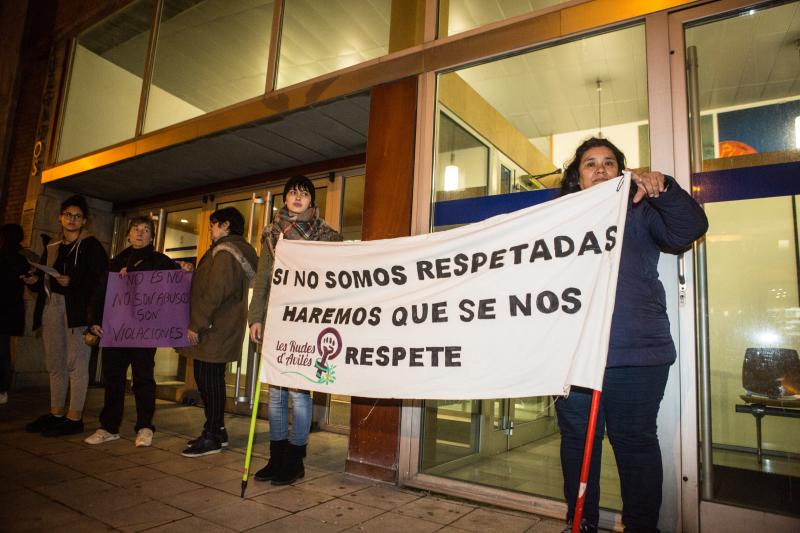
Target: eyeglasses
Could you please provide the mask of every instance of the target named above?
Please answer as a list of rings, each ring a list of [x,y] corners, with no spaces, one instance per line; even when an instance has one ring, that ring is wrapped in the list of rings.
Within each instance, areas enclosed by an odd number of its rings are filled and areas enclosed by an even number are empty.
[[[68,212],[66,211],[62,213],[63,217],[69,220],[80,220],[82,219],[84,215],[82,213],[78,212]]]

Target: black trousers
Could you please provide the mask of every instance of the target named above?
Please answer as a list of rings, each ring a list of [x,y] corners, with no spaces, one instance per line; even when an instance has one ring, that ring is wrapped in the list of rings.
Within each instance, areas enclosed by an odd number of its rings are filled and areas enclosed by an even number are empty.
[[[11,362],[11,336],[6,334],[0,334],[0,393],[8,392],[12,383],[13,370]]]
[[[206,362],[194,359],[194,375],[204,406],[206,421],[204,428],[207,432],[219,436],[224,426],[224,411],[226,395],[225,376],[227,363],[214,363]]]
[[[100,417],[101,427],[111,433],[118,433],[123,414],[125,391],[126,375],[128,366],[132,367],[132,389],[134,394],[137,412],[136,431],[146,427],[155,431],[152,421],[155,409],[156,384],[154,378],[155,348],[103,348],[102,353],[102,372],[105,385],[105,402]]]

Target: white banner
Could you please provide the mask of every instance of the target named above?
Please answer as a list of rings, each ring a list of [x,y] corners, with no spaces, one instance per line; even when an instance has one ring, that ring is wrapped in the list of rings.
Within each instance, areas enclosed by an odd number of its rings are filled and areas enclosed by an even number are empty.
[[[337,394],[377,398],[482,399],[564,394],[571,385],[601,389],[608,347],[630,180],[627,176],[546,203],[443,232],[380,241],[337,243],[282,240],[278,243],[265,329],[261,380],[272,385]]]

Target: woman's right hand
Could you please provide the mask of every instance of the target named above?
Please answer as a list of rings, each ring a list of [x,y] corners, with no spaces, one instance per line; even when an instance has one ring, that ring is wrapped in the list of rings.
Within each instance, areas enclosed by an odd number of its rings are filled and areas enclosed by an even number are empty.
[[[253,342],[258,343],[262,343],[262,325],[259,321],[250,326],[250,338]]]
[[[637,190],[633,199],[633,203],[636,204],[646,197],[651,198],[656,198],[666,190],[664,175],[660,172],[646,172],[639,175],[635,173],[631,173],[632,180],[637,187]]]
[[[103,337],[103,331],[100,325],[92,325],[89,329],[91,333],[99,337]]]
[[[39,278],[36,274],[32,273],[28,273],[21,276],[20,277],[25,284],[28,285],[32,285],[38,282]]]
[[[119,272],[119,276],[120,278],[124,278],[127,277],[127,267],[122,267]]]

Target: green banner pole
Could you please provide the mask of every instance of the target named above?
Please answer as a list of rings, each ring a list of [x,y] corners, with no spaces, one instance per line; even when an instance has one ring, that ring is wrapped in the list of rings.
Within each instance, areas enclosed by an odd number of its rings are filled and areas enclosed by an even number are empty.
[[[256,423],[261,389],[260,371],[261,361],[261,354],[259,354],[258,363],[256,366],[256,371],[258,377],[254,394],[249,433],[245,458],[244,471],[241,484],[241,498],[244,498],[247,486],[252,455],[252,451],[254,440]]]

